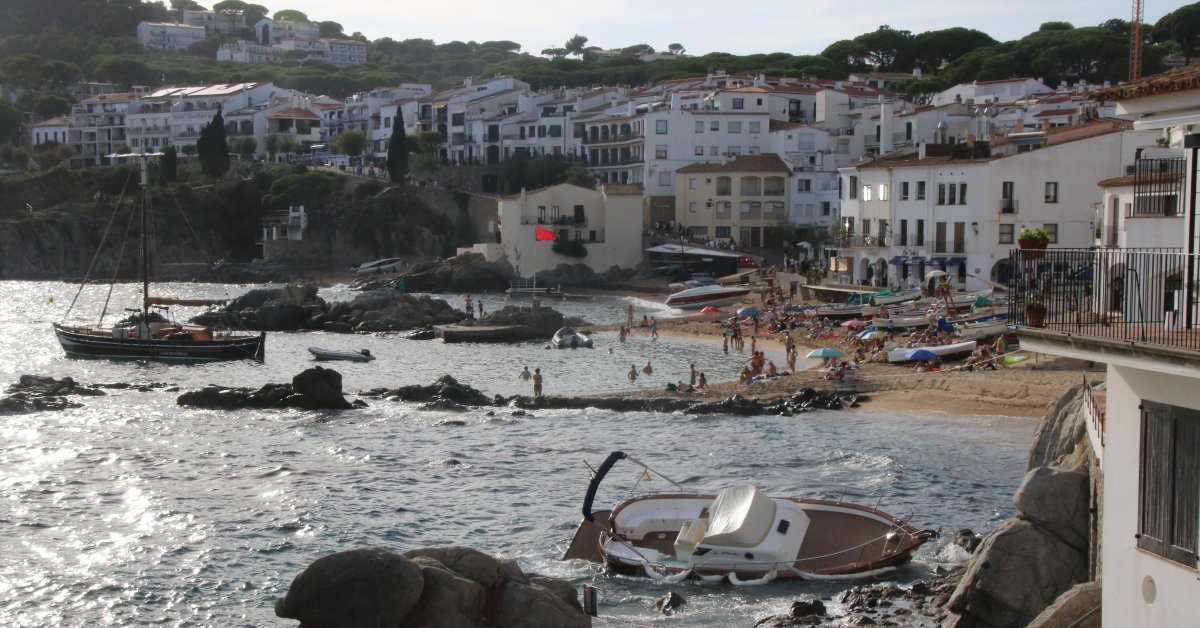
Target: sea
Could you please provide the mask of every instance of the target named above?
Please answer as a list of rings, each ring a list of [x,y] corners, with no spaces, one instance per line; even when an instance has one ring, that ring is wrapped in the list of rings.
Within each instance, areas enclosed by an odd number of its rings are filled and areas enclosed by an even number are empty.
[[[306,348],[369,349],[378,359],[369,363],[325,363],[341,373],[346,393],[432,382],[446,373],[489,394],[530,394],[531,384],[516,377],[523,366],[543,369],[547,394],[571,395],[648,388],[687,379],[691,363],[711,381],[734,380],[747,354],[724,354],[719,339],[635,334],[623,344],[614,332],[597,333],[594,349],[552,350],[545,341],[500,345],[408,340],[393,334],[268,333],[266,360],[185,366],[67,359],[50,329],[54,321],[95,322],[107,302],[110,323],[138,302],[138,284],[80,287],[70,283],[0,281],[0,388],[27,374],[69,376],[84,384],[135,384],[100,397],[80,397],[81,408],[0,417],[0,626],[295,626],[295,622],[274,617],[273,606],[295,576],[318,557],[357,546],[374,545],[397,551],[460,544],[516,562],[525,570],[597,588],[599,625],[750,626],[801,597],[831,597],[856,583],[781,583],[752,587],[695,583],[659,584],[643,579],[604,575],[594,564],[560,561],[579,522],[589,471],[615,449],[626,452],[693,491],[749,482],[777,495],[836,498],[877,506],[923,529],[988,531],[1009,515],[1035,425],[1029,419],[858,408],[782,417],[562,410],[517,414],[508,409],[482,408],[459,414],[421,410],[414,404],[372,399],[364,409],[333,412],[282,410],[215,411],[179,407],[178,392],[211,384],[253,387],[287,380],[314,363]],[[542,303],[595,324],[621,322],[631,302],[637,317],[669,318],[681,314],[646,298],[588,296]],[[613,505],[633,492],[670,488],[660,479],[644,482],[639,468],[621,463],[601,488],[596,505]],[[232,298],[253,287],[243,285],[167,284],[158,293],[190,298]],[[931,542],[891,578],[902,585],[928,578],[939,563]],[[668,618],[658,613],[653,604],[671,590],[684,595],[688,604]],[[469,295],[491,312],[508,304],[500,294]],[[320,290],[329,301],[355,297],[344,285]],[[654,372],[630,382],[627,372],[650,362]],[[434,295],[462,308],[466,295]],[[177,308],[181,320],[200,311]]]

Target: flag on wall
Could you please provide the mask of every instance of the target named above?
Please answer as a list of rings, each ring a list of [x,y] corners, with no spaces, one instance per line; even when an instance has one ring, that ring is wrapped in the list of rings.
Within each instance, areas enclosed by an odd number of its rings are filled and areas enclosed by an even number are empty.
[[[539,226],[535,226],[535,240],[538,241],[548,240],[552,241],[555,239],[555,235],[552,230]]]

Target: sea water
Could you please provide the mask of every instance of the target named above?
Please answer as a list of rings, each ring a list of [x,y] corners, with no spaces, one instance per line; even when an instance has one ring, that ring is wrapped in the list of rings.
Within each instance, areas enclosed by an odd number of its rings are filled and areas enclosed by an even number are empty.
[[[0,556],[0,624],[18,626],[242,626],[295,625],[273,615],[273,604],[301,569],[325,554],[366,544],[397,550],[456,544],[517,561],[523,569],[598,587],[601,616],[614,623],[660,621],[652,602],[673,589],[689,602],[670,622],[682,626],[748,626],[804,595],[830,596],[852,584],[794,583],[742,588],[692,583],[659,586],[644,579],[604,576],[591,564],[559,561],[577,525],[589,470],[613,450],[625,451],[692,490],[716,490],[731,483],[751,482],[774,494],[847,499],[881,507],[920,528],[989,530],[1010,514],[1034,423],[1026,419],[853,409],[784,417],[693,416],[589,410],[539,411],[519,417],[504,409],[474,409],[463,414],[423,411],[404,403],[371,400],[366,409],[341,412],[196,410],[175,405],[176,390],[157,388],[110,390],[107,396],[78,398],[84,407],[0,418]],[[266,360],[188,366],[65,359],[49,325],[62,316],[77,287],[58,283],[0,281],[0,385],[25,373],[72,377],[83,383],[164,383],[184,390],[214,384],[252,386],[285,381],[313,363],[305,348],[369,349],[379,358],[370,364],[325,363],[342,373],[346,392],[430,382],[446,372],[488,394],[529,394],[530,384],[515,377],[522,366],[543,368],[548,394],[577,394],[649,387],[686,379],[691,362],[712,381],[735,378],[741,363],[711,340],[636,335],[624,344],[613,334],[599,334],[593,350],[546,350],[542,341],[509,345],[445,344],[379,335],[269,333]],[[618,323],[631,301],[637,315],[670,316],[672,312],[651,301],[600,297],[544,304],[594,323]],[[640,469],[618,464],[600,491],[596,505],[613,505],[639,483]],[[247,287],[182,284],[168,288],[182,297],[238,296]],[[895,577],[902,583],[927,577],[935,561],[930,543]],[[110,300],[118,310],[136,299],[137,286],[122,285]],[[654,364],[654,375],[626,380],[629,365]],[[97,311],[105,296],[82,296],[74,309]],[[487,311],[503,306],[500,295],[482,295]],[[346,290],[323,290],[327,299],[353,298]],[[657,478],[648,489],[667,489]]]

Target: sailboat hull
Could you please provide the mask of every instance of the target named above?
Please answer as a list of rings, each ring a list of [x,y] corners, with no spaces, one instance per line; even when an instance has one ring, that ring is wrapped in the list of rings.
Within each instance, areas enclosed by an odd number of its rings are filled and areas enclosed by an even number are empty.
[[[265,357],[265,333],[216,335],[210,340],[180,339],[146,339],[122,337],[115,337],[110,329],[55,325],[55,333],[67,357],[190,363],[251,359],[262,361]]]

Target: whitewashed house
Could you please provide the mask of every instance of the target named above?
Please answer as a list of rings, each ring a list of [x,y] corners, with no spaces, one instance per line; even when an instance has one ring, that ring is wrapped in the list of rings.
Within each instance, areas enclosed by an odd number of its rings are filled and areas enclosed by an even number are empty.
[[[138,24],[136,34],[138,43],[147,48],[178,51],[185,50],[193,44],[204,40],[208,34],[203,26],[192,26],[183,24],[151,22],[143,21]]]

